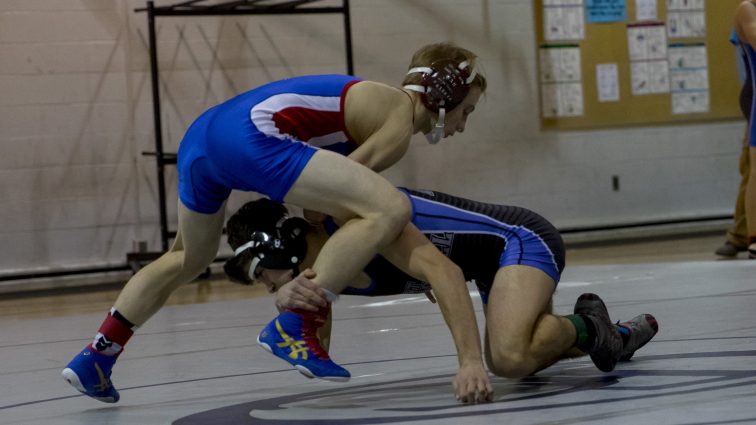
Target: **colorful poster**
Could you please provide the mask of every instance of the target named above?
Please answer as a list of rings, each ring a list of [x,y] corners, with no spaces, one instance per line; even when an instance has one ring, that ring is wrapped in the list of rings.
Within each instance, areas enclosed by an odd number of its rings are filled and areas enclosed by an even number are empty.
[[[627,16],[625,0],[586,0],[586,10],[588,23],[599,23],[622,22],[627,21]]]

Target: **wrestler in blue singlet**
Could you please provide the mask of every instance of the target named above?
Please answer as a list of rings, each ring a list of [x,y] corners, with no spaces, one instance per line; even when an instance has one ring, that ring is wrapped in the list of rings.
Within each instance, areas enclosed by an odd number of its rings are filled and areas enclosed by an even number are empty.
[[[564,244],[559,233],[544,217],[524,208],[482,203],[437,192],[400,189],[408,195],[413,207],[412,223],[431,240],[434,245],[462,269],[466,280],[475,282],[485,304],[498,269],[512,265],[527,265],[541,270],[558,283],[565,264]],[[421,293],[431,289],[429,285],[404,273],[382,257],[376,257],[364,270],[370,278],[370,287],[361,289],[350,287],[345,290],[344,294],[377,296],[404,293]]]
[[[202,213],[215,213],[233,190],[253,191],[266,195],[277,202],[282,200],[316,150],[321,147],[347,155],[357,146],[351,140],[344,122],[344,98],[349,87],[360,80],[354,77],[341,75],[321,75],[300,77],[273,82],[237,96],[206,111],[188,129],[179,147],[177,165],[179,176],[179,198],[190,210]]]

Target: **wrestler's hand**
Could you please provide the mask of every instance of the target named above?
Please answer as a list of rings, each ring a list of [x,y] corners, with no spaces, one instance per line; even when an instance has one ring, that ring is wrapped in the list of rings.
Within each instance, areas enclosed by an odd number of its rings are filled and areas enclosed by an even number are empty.
[[[276,307],[281,311],[286,309],[295,308],[311,311],[316,311],[328,304],[325,294],[319,285],[309,280],[316,276],[315,272],[308,268],[301,272],[297,277],[280,287],[276,293]]]
[[[493,389],[491,385],[489,377],[481,362],[461,366],[453,382],[456,399],[463,403],[478,403],[491,401],[493,398]]]

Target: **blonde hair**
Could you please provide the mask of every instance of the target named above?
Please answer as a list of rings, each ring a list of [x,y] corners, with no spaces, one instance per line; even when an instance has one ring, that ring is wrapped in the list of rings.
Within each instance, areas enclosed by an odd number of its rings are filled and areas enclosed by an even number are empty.
[[[426,45],[422,47],[414,53],[410,63],[408,69],[415,67],[429,67],[434,63],[438,61],[449,60],[459,63],[467,61],[472,69],[475,69],[477,55],[470,51],[454,44],[450,42],[444,42]],[[419,73],[412,73],[405,76],[402,86],[409,85],[420,85],[422,77]],[[487,86],[487,82],[484,76],[478,71],[470,85],[480,87],[481,92],[485,92]]]

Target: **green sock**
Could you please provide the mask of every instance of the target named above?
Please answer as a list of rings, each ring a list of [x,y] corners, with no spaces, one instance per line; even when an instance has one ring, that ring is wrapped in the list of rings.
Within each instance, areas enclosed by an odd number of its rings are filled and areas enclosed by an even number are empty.
[[[569,320],[572,323],[576,330],[576,338],[574,346],[581,350],[585,351],[586,346],[589,339],[589,333],[588,328],[584,319],[579,315],[573,315],[566,315],[565,318]]]

